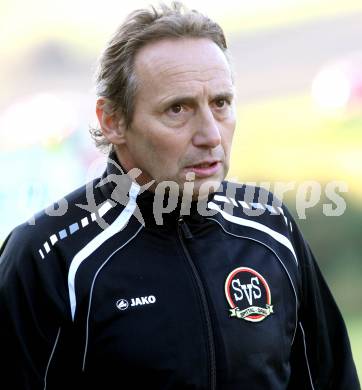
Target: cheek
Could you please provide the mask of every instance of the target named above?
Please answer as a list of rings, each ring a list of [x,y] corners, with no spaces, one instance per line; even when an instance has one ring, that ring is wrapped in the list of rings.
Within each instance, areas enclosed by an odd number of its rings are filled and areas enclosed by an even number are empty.
[[[226,127],[223,132],[223,134],[222,141],[225,152],[229,152],[231,148],[233,137],[234,135],[235,125],[231,124],[231,125]]]
[[[188,128],[178,129],[172,129],[165,127],[159,120],[155,120],[152,116],[145,119],[147,120],[138,121],[135,123],[135,127],[138,131],[134,136],[132,140],[134,144],[138,144],[137,151],[138,157],[143,160],[147,159],[150,166],[152,166],[162,172],[168,171],[172,174],[175,174],[180,164],[182,165],[183,158],[187,153],[188,147],[191,143]]]
[[[157,153],[160,159],[167,160],[172,163],[173,161],[176,162],[181,158],[185,152],[187,148],[187,143],[184,138],[179,136],[178,134],[172,133],[162,134],[162,137],[153,137],[150,143],[150,146],[155,153]]]

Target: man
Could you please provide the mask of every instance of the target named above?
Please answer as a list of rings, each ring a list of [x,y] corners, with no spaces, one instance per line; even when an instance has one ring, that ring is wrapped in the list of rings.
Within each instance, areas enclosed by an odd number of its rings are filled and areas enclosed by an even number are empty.
[[[25,224],[15,229],[4,244],[0,266],[1,380],[12,389],[278,389],[359,389],[359,384],[344,323],[309,249],[288,211],[267,192],[225,182],[235,122],[233,81],[223,32],[217,24],[198,13],[176,4],[158,10],[141,10],[131,14],[115,34],[99,61],[97,112],[101,129],[93,132],[99,145],[112,145],[105,176],[66,196],[67,211],[60,216],[49,216],[49,210],[37,215],[33,226]]]

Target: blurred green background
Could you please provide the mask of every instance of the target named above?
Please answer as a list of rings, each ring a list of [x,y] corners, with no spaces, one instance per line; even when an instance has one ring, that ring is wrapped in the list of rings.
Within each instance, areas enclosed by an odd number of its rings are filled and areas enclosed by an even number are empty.
[[[362,2],[358,0],[280,0],[198,1],[184,1],[190,7],[202,11],[219,22],[226,31],[235,69],[238,100],[238,122],[229,177],[242,182],[270,183],[272,191],[276,183],[289,183],[293,190],[286,192],[284,199],[309,242],[327,279],[346,321],[360,378],[362,374],[362,79]],[[2,177],[0,184],[0,243],[14,226],[29,218],[32,214],[98,174],[103,168],[104,158],[93,146],[88,133],[89,126],[95,123],[92,77],[100,50],[125,15],[133,9],[147,5],[146,0],[123,3],[113,0],[103,0],[102,5],[81,0],[46,1],[0,0],[0,40],[2,51],[0,66],[0,165]],[[341,216],[326,216],[322,204],[333,203],[326,195],[326,188],[331,181],[343,182],[347,192],[338,191],[347,207]],[[322,195],[320,200],[306,210],[304,219],[297,207],[297,197],[307,180],[318,184]]]

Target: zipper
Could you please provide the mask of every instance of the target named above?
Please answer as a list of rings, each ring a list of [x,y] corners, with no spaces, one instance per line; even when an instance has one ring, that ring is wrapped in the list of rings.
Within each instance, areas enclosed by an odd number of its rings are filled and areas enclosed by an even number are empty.
[[[185,244],[185,239],[192,239],[193,236],[188,226],[181,216],[178,220],[178,237],[184,252],[185,256],[190,267],[196,283],[200,298],[202,307],[206,322],[207,332],[208,350],[209,354],[210,376],[210,390],[216,390],[216,367],[215,346],[212,327],[211,321],[211,317],[209,308],[206,297],[205,289],[202,282],[197,269]]]

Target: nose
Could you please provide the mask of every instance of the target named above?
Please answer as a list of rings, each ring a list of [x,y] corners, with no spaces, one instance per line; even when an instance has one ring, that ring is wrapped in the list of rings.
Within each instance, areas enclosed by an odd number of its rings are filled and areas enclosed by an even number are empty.
[[[214,148],[218,146],[221,142],[221,136],[220,131],[219,124],[213,115],[212,111],[208,108],[201,111],[199,111],[199,115],[197,115],[197,120],[195,124],[196,128],[193,138],[193,144],[198,147],[209,148]]]

